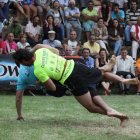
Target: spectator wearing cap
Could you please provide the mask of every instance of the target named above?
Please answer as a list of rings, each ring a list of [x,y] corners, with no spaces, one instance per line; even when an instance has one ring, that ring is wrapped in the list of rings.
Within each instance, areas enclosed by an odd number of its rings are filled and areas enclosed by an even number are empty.
[[[79,7],[78,9],[75,5],[75,1],[74,0],[70,0],[69,3],[68,7],[66,8],[65,9],[65,16],[66,22],[65,20],[66,32],[67,37],[68,39],[70,35],[70,31],[74,28],[74,30],[76,30],[78,36],[78,40],[81,40],[81,29],[82,31],[81,26],[81,24],[79,20],[80,16],[80,14]]]
[[[62,45],[60,41],[59,40],[55,40],[55,33],[56,35],[55,31],[48,31],[48,39],[43,40],[43,44],[49,45],[50,46],[54,48],[60,48]]]
[[[20,35],[23,31],[22,32],[22,27],[18,20],[19,19],[15,17],[13,20],[12,24],[10,24],[8,28],[9,28],[9,32],[12,32],[14,34],[14,38],[16,42],[19,41],[19,37]]]
[[[41,26],[39,24],[39,18],[40,17],[36,16],[33,18],[33,22],[29,22],[26,26],[25,28],[25,32],[27,36],[27,42],[32,46],[30,47],[34,47],[36,44],[41,43]]]

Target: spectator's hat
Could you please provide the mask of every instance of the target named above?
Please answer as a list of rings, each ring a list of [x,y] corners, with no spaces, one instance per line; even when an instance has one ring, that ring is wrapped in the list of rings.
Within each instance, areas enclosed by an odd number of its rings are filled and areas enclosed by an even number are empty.
[[[53,31],[48,31],[48,34],[55,34],[56,32],[52,30]]]

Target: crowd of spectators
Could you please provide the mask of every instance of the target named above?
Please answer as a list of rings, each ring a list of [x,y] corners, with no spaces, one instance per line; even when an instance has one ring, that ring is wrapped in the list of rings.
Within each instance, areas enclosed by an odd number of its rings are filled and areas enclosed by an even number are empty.
[[[117,56],[117,63],[114,68],[113,72],[117,74],[126,78],[129,78],[135,75],[133,63],[135,62],[139,55],[140,37],[140,2],[137,0],[0,0],[0,54],[9,54],[14,52],[21,48],[26,48],[30,47],[33,48],[37,44],[46,44],[59,49],[62,56],[82,56],[81,58],[85,61],[86,65],[90,67],[97,67],[102,66],[109,61],[109,57],[113,54]],[[105,90],[105,94],[110,94],[110,83],[104,81],[100,84],[102,84]],[[121,85],[121,90],[126,93],[129,89],[129,86]]]

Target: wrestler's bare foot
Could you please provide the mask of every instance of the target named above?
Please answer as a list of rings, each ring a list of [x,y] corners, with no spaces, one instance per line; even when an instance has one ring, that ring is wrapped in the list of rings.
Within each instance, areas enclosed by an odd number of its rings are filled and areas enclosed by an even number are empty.
[[[129,118],[125,115],[113,109],[112,109],[108,111],[107,114],[109,117],[115,117],[119,119],[120,119],[121,123],[120,121],[120,126],[123,127],[125,127],[126,123],[127,122]]]
[[[113,54],[110,60],[107,64],[102,67],[99,67],[100,70],[103,70],[107,72],[108,70],[108,72],[112,70],[112,69],[116,63],[116,56],[114,55]]]
[[[131,79],[123,79],[122,82],[126,84],[138,84],[139,82],[138,78],[133,78]]]

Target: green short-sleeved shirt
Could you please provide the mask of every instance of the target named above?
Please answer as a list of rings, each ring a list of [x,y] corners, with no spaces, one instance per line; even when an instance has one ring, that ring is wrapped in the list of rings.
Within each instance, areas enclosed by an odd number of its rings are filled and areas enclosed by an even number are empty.
[[[37,78],[43,83],[47,81],[49,78],[57,80],[61,80],[59,82],[62,84],[64,84],[65,80],[69,77],[73,70],[74,66],[74,61],[72,60],[66,60],[66,59],[53,53],[49,50],[46,48],[42,48],[40,49],[35,52],[36,58],[35,62],[34,63],[34,73]],[[65,63],[67,61],[67,63],[64,73],[63,72]],[[62,74],[62,72],[63,73],[63,77]]]

